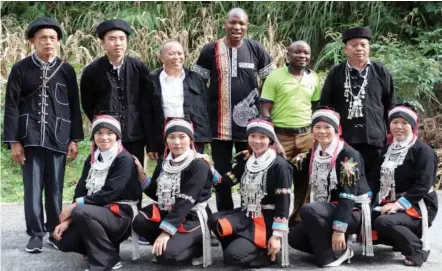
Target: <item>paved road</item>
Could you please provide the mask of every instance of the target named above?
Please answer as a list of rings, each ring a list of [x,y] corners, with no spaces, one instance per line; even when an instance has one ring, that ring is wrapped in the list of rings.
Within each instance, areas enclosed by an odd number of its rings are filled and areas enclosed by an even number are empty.
[[[37,271],[80,270],[84,270],[87,266],[80,255],[73,253],[63,253],[55,250],[45,243],[43,252],[39,254],[28,254],[24,250],[28,237],[25,233],[25,229],[23,205],[13,204],[1,204],[1,270],[7,271],[30,270]],[[353,246],[356,254],[351,263],[343,265],[335,270],[384,270],[382,271],[403,269],[410,270],[441,270],[442,262],[442,215],[439,215],[436,219],[433,226],[430,230],[431,253],[428,262],[421,268],[405,267],[402,263],[403,257],[398,252],[392,252],[391,248],[384,246],[379,246],[375,247],[375,257],[369,258],[361,256],[361,248],[357,245]],[[151,252],[151,246],[141,246],[141,250],[142,258],[133,263],[131,260],[130,243],[126,240],[121,247],[121,257],[123,261],[123,268],[119,270],[137,271],[146,270],[165,270],[165,268],[157,264],[151,263],[152,256]],[[312,263],[313,259],[310,255],[290,249],[290,269],[303,270],[324,270],[317,267]],[[224,268],[222,261],[222,252],[219,246],[212,250],[214,264],[208,270],[237,270],[240,268]],[[171,270],[202,270],[202,267],[182,266],[174,268],[167,268]],[[261,270],[275,270],[280,269],[279,265],[272,268],[260,269]],[[440,192],[438,197],[442,198],[442,192]],[[440,208],[442,207],[442,201],[439,202]],[[235,201],[238,203],[238,196]]]

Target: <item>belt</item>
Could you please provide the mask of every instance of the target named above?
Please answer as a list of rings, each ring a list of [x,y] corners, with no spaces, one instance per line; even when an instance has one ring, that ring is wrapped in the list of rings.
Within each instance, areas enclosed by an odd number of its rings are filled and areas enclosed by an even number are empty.
[[[139,237],[138,235],[133,229],[132,224],[131,226],[131,230],[132,248],[132,260],[136,260],[140,258],[140,255],[138,241]],[[133,214],[133,220],[132,218],[133,221],[138,213],[138,209],[137,207],[138,201],[122,200],[123,201],[118,201],[114,203],[126,205],[131,206]]]
[[[310,132],[311,128],[311,125],[309,125],[304,127],[298,128],[282,128],[276,127],[274,128],[275,132],[276,133],[288,135],[297,135],[305,133]]]
[[[198,217],[200,224],[202,232],[203,258],[203,268],[207,267],[212,264],[211,247],[211,239],[210,230],[208,226],[208,215],[206,210],[207,204],[208,206],[208,201],[204,201],[206,202],[197,203],[192,209],[192,210],[197,212]]]

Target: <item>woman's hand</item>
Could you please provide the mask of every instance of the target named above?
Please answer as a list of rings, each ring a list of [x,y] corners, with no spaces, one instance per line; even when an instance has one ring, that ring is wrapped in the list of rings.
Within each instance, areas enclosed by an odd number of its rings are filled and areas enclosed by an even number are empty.
[[[345,233],[334,231],[332,235],[332,247],[333,251],[342,251],[346,249],[346,237]]]
[[[152,249],[152,253],[158,256],[162,255],[163,251],[165,251],[167,246],[167,242],[168,242],[171,236],[167,233],[166,232],[162,232],[157,238],[154,243]]]
[[[56,227],[53,233],[53,237],[57,240],[60,241],[62,238],[63,233],[67,230],[70,224],[70,219],[68,219],[60,224]]]
[[[382,215],[387,214],[392,214],[397,212],[400,208],[397,204],[393,203],[388,203],[381,207],[380,212]]]
[[[272,235],[268,242],[268,251],[267,255],[270,255],[270,259],[272,262],[276,260],[276,255],[280,252],[281,248],[281,237],[276,236]]]
[[[59,215],[59,219],[60,223],[61,223],[67,220],[71,217],[72,210],[76,207],[78,206],[76,202],[74,202],[62,210],[61,214]]]

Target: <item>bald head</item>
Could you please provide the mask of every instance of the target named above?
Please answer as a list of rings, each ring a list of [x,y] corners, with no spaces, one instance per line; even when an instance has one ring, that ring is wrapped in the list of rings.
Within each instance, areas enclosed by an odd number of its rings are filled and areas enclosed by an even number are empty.
[[[183,48],[181,44],[181,43],[176,40],[170,39],[172,40],[168,40],[162,44],[159,51],[160,55],[163,55],[164,52],[166,47],[174,46],[178,46],[179,47],[183,50]]]
[[[294,41],[296,42],[291,43],[287,49],[287,50],[291,51],[295,50],[300,47],[303,48],[308,48],[309,51],[311,51],[311,47],[310,46],[307,42],[300,40],[298,41]]]
[[[299,40],[301,41],[296,41],[291,44],[287,49],[287,53],[289,64],[290,65],[292,69],[297,70],[299,71],[304,69],[310,62],[311,56],[311,48],[310,46],[307,42]]]
[[[229,21],[233,16],[237,16],[243,18],[248,22],[248,16],[246,12],[241,8],[232,8],[227,14],[226,20]]]

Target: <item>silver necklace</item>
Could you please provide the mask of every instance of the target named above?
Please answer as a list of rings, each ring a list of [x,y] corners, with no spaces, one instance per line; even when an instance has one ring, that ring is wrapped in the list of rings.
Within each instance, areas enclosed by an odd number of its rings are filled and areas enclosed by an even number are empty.
[[[365,93],[366,95],[365,89],[367,85],[368,72],[369,66],[366,67],[367,70],[365,76],[363,76],[364,80],[361,86],[357,95],[356,96],[353,94],[350,77],[350,71],[348,67],[346,65],[346,80],[344,84],[344,97],[346,98],[346,102],[349,103],[348,114],[347,119],[351,119],[356,118],[363,117],[363,99],[365,99]]]

